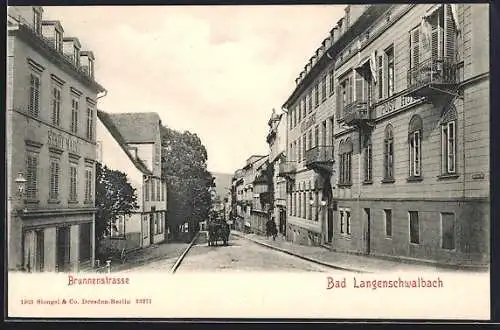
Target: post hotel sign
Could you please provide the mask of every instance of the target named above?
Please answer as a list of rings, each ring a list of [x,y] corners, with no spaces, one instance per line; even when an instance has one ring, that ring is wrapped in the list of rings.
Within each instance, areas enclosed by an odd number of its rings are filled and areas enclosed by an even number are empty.
[[[52,147],[60,149],[65,149],[73,153],[80,153],[80,142],[79,140],[66,135],[48,130],[48,139],[47,144]]]
[[[425,99],[424,97],[420,98],[416,98],[411,96],[405,95],[401,95],[399,96],[379,105],[375,109],[375,118],[378,118],[400,110],[407,107],[420,103]]]

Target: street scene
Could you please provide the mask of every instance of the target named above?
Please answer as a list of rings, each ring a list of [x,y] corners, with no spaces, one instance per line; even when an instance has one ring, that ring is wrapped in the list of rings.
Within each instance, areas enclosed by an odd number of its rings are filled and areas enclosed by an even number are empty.
[[[387,271],[424,271],[489,272],[490,259],[489,12],[488,4],[364,4],[305,6],[173,6],[120,7],[117,11],[97,6],[8,6],[7,88],[7,238],[9,271],[32,273],[109,273],[160,272],[177,276],[195,272],[293,272],[354,274]]]

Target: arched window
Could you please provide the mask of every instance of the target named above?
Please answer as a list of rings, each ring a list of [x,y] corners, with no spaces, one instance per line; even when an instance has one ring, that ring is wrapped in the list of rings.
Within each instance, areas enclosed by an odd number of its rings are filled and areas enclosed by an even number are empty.
[[[442,174],[456,174],[456,126],[457,116],[456,109],[452,105],[444,115],[441,122],[442,158]]]
[[[409,123],[408,131],[409,137],[408,136],[409,152],[409,174],[410,178],[416,178],[421,176],[421,152],[422,130],[423,126],[421,117],[418,115],[414,115],[411,119]]]
[[[384,137],[384,181],[394,181],[394,149],[393,130],[392,125],[388,124],[386,127]]]
[[[345,141],[341,141],[339,148],[340,168],[340,174],[339,176],[341,185],[351,185],[351,177],[352,163],[351,163],[353,147],[351,140],[348,137]]]

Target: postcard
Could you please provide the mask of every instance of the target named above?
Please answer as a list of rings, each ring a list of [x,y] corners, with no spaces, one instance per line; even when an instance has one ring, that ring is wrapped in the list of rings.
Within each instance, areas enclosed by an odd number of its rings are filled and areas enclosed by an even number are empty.
[[[8,318],[40,318],[208,319],[212,318],[490,320],[490,193],[489,4],[440,4],[391,4],[172,6],[8,6],[7,45],[7,266]]]

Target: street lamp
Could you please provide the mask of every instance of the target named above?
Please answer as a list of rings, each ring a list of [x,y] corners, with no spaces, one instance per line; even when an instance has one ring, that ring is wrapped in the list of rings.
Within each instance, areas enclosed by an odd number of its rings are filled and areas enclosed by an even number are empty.
[[[23,197],[24,195],[26,183],[27,181],[24,176],[22,172],[19,172],[15,182],[17,186],[17,193],[19,197]]]

